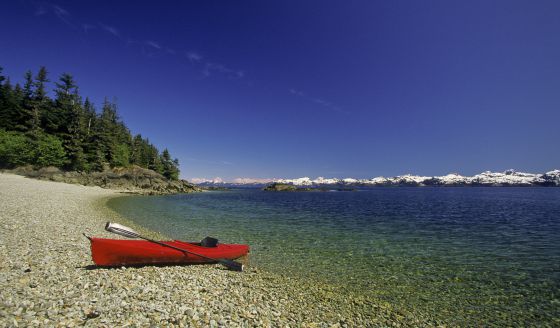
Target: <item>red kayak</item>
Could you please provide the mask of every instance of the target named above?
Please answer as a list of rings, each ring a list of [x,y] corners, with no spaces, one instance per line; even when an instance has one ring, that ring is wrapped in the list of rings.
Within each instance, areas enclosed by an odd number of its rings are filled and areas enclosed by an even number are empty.
[[[202,243],[177,241],[177,240],[160,242],[186,251],[202,255],[203,257],[180,251],[170,247],[160,245],[149,241],[141,240],[122,240],[88,237],[91,242],[92,257],[95,264],[99,266],[113,266],[134,265],[157,264],[184,264],[207,263],[216,262],[207,258],[232,260],[247,255],[250,246],[241,244],[218,244],[213,247],[205,247],[200,244]]]

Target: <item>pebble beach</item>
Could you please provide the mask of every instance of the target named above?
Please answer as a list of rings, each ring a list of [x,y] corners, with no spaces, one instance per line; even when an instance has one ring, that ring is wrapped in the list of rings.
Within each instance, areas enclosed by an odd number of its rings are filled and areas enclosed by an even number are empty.
[[[201,327],[354,327],[431,325],[393,309],[390,305],[342,290],[338,287],[261,270],[250,266],[243,273],[228,271],[219,265],[151,266],[128,268],[98,268],[92,263],[89,242],[83,235],[120,238],[103,230],[105,222],[110,221],[126,224],[153,238],[166,238],[135,225],[104,206],[108,198],[124,196],[120,191],[30,179],[21,176],[2,173],[0,177],[0,327],[55,326],[125,327],[132,326]]]

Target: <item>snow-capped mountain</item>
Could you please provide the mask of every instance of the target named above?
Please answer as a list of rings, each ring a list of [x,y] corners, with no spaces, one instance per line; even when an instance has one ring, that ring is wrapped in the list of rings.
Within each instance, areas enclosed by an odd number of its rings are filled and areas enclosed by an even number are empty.
[[[272,179],[264,179],[242,178],[237,178],[230,181],[226,181],[218,177],[210,179],[199,178],[195,178],[188,180],[197,185],[202,187],[206,187],[241,188],[261,188],[275,181]]]
[[[529,186],[533,185],[546,186],[560,186],[560,170],[555,170],[542,174],[536,174],[520,172],[513,170],[508,170],[504,172],[493,172],[487,171],[471,177],[460,175],[456,173],[448,174],[444,176],[436,176],[432,177],[412,175],[410,174],[392,177],[378,177],[370,179],[327,179],[322,177],[312,180],[308,177],[296,179],[280,179],[274,182],[290,184],[301,186],[339,185],[388,186],[436,186],[440,185],[455,186],[465,185],[482,186]]]
[[[307,177],[292,179],[256,179],[240,178],[230,182],[226,182],[219,178],[207,180],[193,180],[193,182],[204,186],[241,186],[248,187],[252,186],[257,187],[272,183],[290,184],[295,186],[310,187],[347,186],[365,187],[388,186],[560,186],[560,170],[553,170],[543,174],[538,174],[519,172],[512,170],[508,170],[504,172],[494,172],[486,171],[471,177],[453,173],[442,176],[420,176],[408,174],[394,177],[377,177],[369,179],[365,179],[343,178],[345,179],[319,177],[315,179]]]

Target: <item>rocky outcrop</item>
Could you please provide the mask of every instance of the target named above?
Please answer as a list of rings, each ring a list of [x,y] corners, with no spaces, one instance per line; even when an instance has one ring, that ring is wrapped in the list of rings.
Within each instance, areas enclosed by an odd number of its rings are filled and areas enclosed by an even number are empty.
[[[540,180],[540,185],[547,186],[560,186],[560,170],[552,170],[540,176],[541,182]]]
[[[356,189],[354,188],[339,187],[333,188],[333,186],[328,187],[299,187],[291,184],[277,183],[273,183],[263,188],[264,191],[298,192],[305,192],[310,191],[317,192],[340,191],[356,191]]]
[[[47,167],[35,170],[30,166],[26,166],[11,170],[11,172],[35,179],[45,180],[90,186],[97,186],[108,189],[112,189],[141,194],[163,194],[186,193],[201,191],[198,187],[184,180],[169,180],[160,174],[154,171],[135,166],[124,168],[116,168],[99,172],[84,173],[86,172],[63,171],[54,167]]]
[[[294,185],[290,184],[274,183],[272,184],[267,186],[262,190],[267,191],[298,191],[298,189],[305,189],[303,188],[299,188]]]

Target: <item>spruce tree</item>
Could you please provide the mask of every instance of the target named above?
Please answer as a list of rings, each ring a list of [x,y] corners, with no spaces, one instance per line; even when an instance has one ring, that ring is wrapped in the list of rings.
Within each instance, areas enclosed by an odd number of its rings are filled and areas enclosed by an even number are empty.
[[[9,83],[9,79],[1,74],[2,69],[0,66],[0,129],[11,130],[11,125],[9,109],[8,102],[9,95],[12,91]]]
[[[144,147],[144,140],[143,140],[141,135],[137,134],[133,139],[132,144],[131,159],[131,163],[138,166],[143,167],[147,167],[147,160],[145,156]]]
[[[24,118],[22,103],[24,97],[22,87],[18,84],[13,88],[9,78],[6,78],[5,81],[0,88],[0,100],[1,104],[0,113],[0,129],[24,132],[22,131],[26,131],[26,126],[23,124]]]
[[[58,135],[63,141],[64,147],[69,160],[68,165],[68,169],[81,171],[87,169],[86,165],[86,161],[82,146],[83,140],[83,126],[84,116],[77,87],[73,78],[70,74],[64,73],[60,78],[60,83],[56,84],[57,88],[55,92],[57,96],[56,101],[56,106],[58,125],[56,130]]]
[[[100,151],[103,153],[104,157],[107,161],[111,162],[116,147],[115,128],[117,118],[116,115],[116,110],[114,106],[105,98],[102,108],[101,114],[99,120],[99,127],[98,131],[99,145]]]
[[[23,93],[24,97],[22,103],[22,107],[24,111],[24,123],[30,136],[36,140],[41,129],[40,124],[40,119],[39,110],[37,102],[34,97],[35,91],[34,92],[35,85],[31,71],[27,71],[25,75],[25,81],[23,89]]]
[[[86,135],[88,138],[92,133],[93,132],[96,119],[96,112],[94,104],[90,101],[88,97],[86,97],[84,104],[84,108],[86,124],[85,123]]]
[[[33,96],[34,104],[35,106],[33,110],[33,120],[38,120],[40,125],[41,129],[44,129],[47,121],[48,114],[53,106],[51,99],[47,95],[46,84],[49,82],[48,77],[48,73],[45,67],[41,66],[34,80],[34,84],[35,88]]]
[[[43,66],[39,69],[38,73],[35,78],[35,93],[34,95],[37,100],[43,100],[47,97],[46,84],[47,83],[49,82],[48,77],[48,73],[45,67]]]
[[[98,120],[94,104],[86,97],[83,107],[84,118],[83,129],[83,144],[82,146],[85,158],[88,164],[87,170],[96,171],[102,170],[105,160],[101,158],[97,135],[97,130]]]
[[[163,175],[167,178],[173,180],[177,180],[179,175],[178,163],[178,159],[172,160],[169,152],[167,148],[165,148],[161,156],[161,160],[163,168]]]

